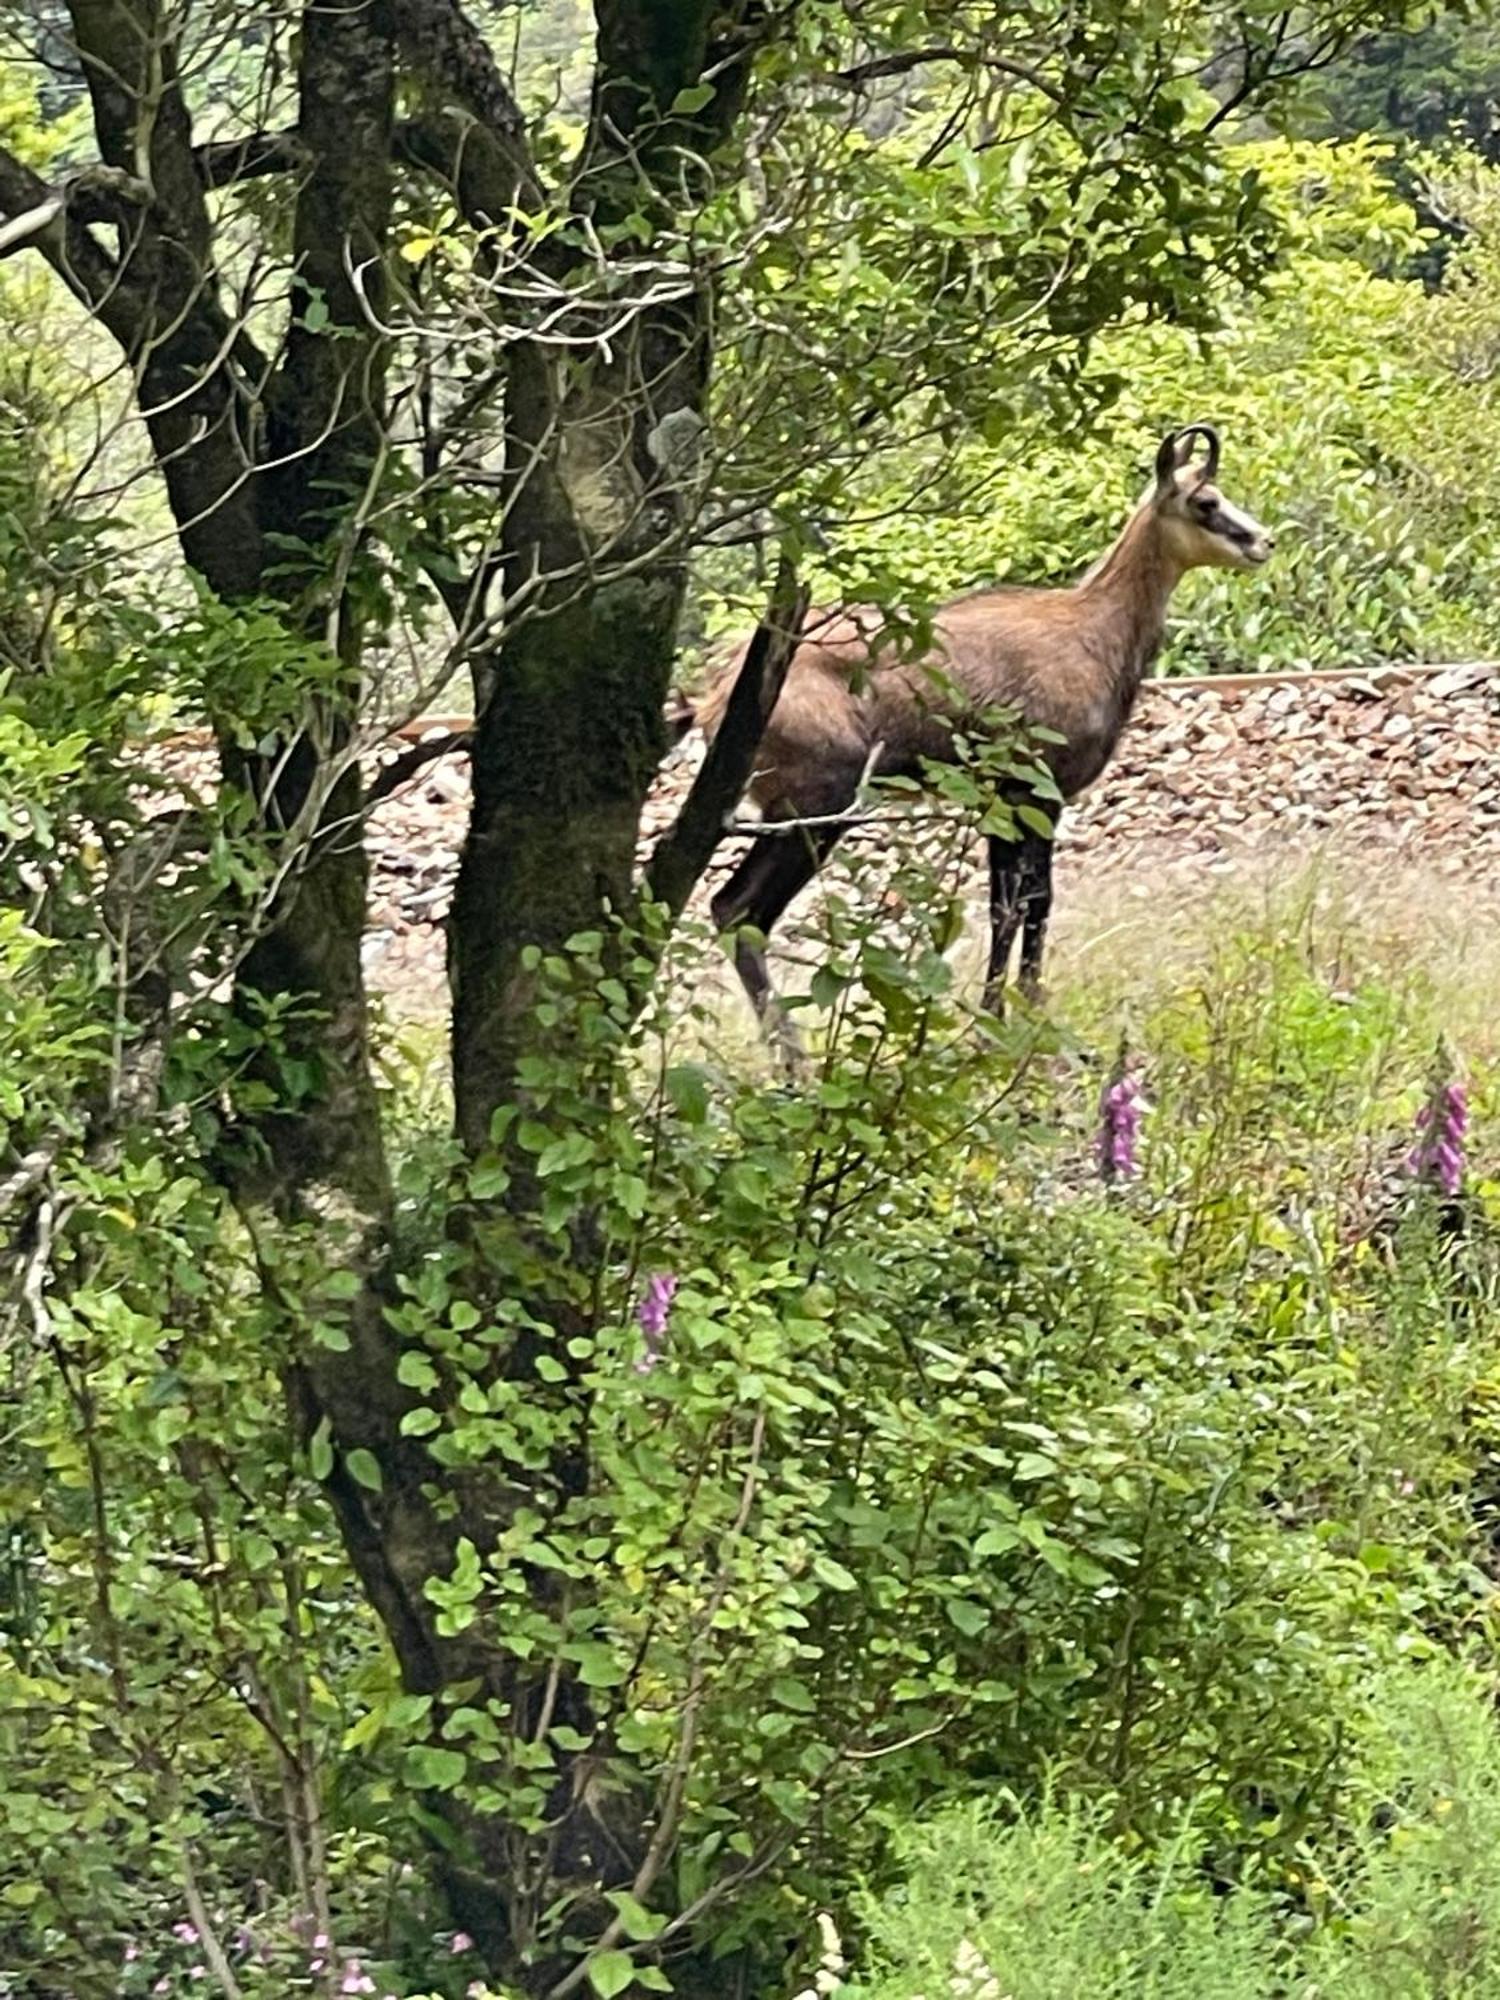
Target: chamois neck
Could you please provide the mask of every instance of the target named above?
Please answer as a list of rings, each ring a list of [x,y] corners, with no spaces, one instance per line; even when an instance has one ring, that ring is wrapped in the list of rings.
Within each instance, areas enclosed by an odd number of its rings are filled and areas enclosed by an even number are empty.
[[[1159,518],[1148,500],[1136,510],[1111,548],[1074,586],[1077,598],[1095,614],[1120,650],[1122,672],[1143,672],[1161,643],[1170,596],[1184,573],[1182,565],[1168,549]]]

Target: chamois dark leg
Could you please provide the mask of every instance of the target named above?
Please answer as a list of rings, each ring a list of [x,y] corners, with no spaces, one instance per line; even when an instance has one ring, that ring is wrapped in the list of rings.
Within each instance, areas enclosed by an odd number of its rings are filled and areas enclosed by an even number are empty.
[[[1023,845],[999,836],[986,836],[989,877],[990,945],[983,999],[984,1008],[998,1015],[1004,1012],[1004,990],[1016,934],[1022,923]]]
[[[1020,991],[1030,1000],[1036,1000],[1040,993],[1044,946],[1052,904],[1052,867],[1055,839],[1059,815],[1054,814],[1053,838],[1027,836],[1021,847],[1021,880],[1022,932],[1019,974]]]
[[[1051,904],[1051,840],[1029,832],[1012,841],[998,836],[987,836],[990,889],[990,949],[984,993],[984,1007],[998,1015],[1004,1012],[1004,990],[1017,934],[1022,933],[1020,980],[1022,993],[1035,998],[1039,983],[1044,941]]]
[[[711,915],[720,932],[747,925],[767,938],[791,901],[812,879],[846,828],[840,824],[811,831],[762,835],[712,901]],[[775,993],[763,947],[741,934],[735,941],[735,964],[740,980],[768,1037],[788,1069],[795,1070],[805,1062],[805,1049],[796,1027]]]

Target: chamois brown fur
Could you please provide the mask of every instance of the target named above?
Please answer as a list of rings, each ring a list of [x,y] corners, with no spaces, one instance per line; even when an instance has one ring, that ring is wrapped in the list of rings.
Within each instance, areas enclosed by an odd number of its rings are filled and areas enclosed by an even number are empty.
[[[1215,484],[1220,444],[1210,426],[1196,425],[1165,438],[1158,454],[1155,481],[1108,552],[1072,587],[982,589],[946,604],[934,615],[932,647],[920,660],[901,660],[871,609],[809,614],[785,683],[764,731],[748,791],[768,822],[823,819],[853,805],[863,775],[918,775],[923,761],[952,761],[954,732],[991,708],[1007,708],[1064,739],[1043,752],[1062,797],[1070,801],[1098,778],[1114,752],[1143,680],[1161,645],[1170,595],[1187,569],[1202,566],[1258,568],[1274,546],[1264,527],[1225,499]],[[761,835],[714,902],[714,919],[723,930],[747,924],[765,936],[846,828],[836,825]],[[1023,978],[1035,984],[1050,896],[1050,844],[1030,835],[1017,843],[991,840],[991,1001],[998,1000],[1016,930],[1024,919]],[[759,947],[742,939],[736,962],[756,1010],[791,1044]],[[695,715],[709,738],[718,727],[745,652],[741,647],[718,674]],[[1202,463],[1192,456],[1198,438],[1208,446]]]

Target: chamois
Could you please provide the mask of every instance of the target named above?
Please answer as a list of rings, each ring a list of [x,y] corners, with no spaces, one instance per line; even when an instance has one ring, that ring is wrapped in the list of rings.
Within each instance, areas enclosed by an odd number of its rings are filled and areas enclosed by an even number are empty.
[[[922,763],[954,761],[953,733],[992,709],[1007,709],[1062,738],[1042,752],[1064,802],[1073,800],[1105,770],[1163,638],[1168,599],[1186,571],[1202,565],[1248,571],[1267,561],[1275,542],[1264,526],[1226,499],[1216,485],[1221,441],[1212,426],[1200,422],[1167,435],[1156,456],[1154,480],[1111,548],[1070,588],[988,588],[956,599],[934,614],[932,648],[922,660],[901,661],[881,639],[876,612],[811,613],[762,738],[748,791],[768,826],[712,901],[712,918],[720,931],[750,927],[764,939],[852,822],[842,818],[867,775],[919,776]],[[1051,900],[1051,841],[1028,833],[1015,841],[989,836],[990,938],[985,1003],[998,1010],[1016,932],[1022,927],[1022,988],[1036,991]],[[738,937],[735,966],[757,1014],[792,1059],[801,1053],[798,1039],[776,1000],[761,943]],[[743,647],[709,689],[693,716],[710,739],[721,723]],[[777,832],[775,821],[816,822]]]

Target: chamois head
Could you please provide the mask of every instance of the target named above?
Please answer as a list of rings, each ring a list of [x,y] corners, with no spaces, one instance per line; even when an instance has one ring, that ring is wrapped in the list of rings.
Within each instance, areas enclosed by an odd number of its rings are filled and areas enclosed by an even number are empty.
[[[1247,570],[1266,562],[1274,547],[1274,537],[1253,517],[1226,499],[1216,484],[1221,445],[1216,429],[1206,424],[1194,424],[1166,436],[1157,454],[1155,485],[1146,502],[1159,518],[1170,553],[1182,569],[1205,566]],[[1194,447],[1201,439],[1206,449],[1201,461],[1194,457]]]

